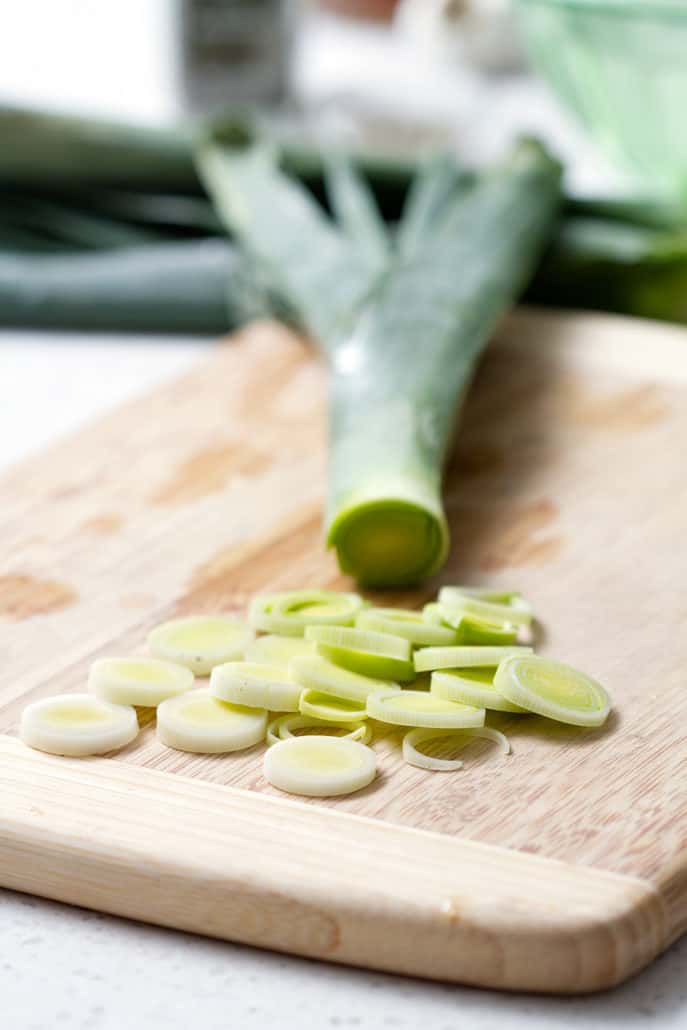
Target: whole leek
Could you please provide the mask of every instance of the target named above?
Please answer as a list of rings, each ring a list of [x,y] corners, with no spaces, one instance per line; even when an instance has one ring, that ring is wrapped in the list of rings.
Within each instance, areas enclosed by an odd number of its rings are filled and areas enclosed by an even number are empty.
[[[441,218],[421,219],[412,233],[404,234],[410,243],[394,250],[381,270],[360,258],[358,239],[338,229],[308,192],[281,170],[272,149],[221,136],[209,140],[200,151],[198,166],[220,216],[321,345],[331,370],[327,543],[336,549],[341,568],[366,585],[401,585],[421,580],[442,566],[448,551],[448,528],[441,501],[441,474],[460,407],[478,359],[498,318],[523,289],[551,232],[559,203],[560,168],[536,141],[522,141],[503,165],[467,188],[446,191]],[[423,209],[416,195],[412,207]]]

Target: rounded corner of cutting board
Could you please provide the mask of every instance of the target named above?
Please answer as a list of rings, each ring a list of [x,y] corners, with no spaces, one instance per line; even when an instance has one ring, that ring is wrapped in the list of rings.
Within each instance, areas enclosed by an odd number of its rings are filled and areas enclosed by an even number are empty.
[[[425,978],[506,990],[569,994],[593,992],[615,986],[650,962],[668,944],[665,905],[659,893],[646,881],[454,837],[400,826],[312,805],[101,759],[61,759],[31,751],[14,738],[0,735],[0,768],[4,813],[0,845],[2,886],[130,918],[312,958]],[[347,864],[345,881],[340,878],[342,854]]]

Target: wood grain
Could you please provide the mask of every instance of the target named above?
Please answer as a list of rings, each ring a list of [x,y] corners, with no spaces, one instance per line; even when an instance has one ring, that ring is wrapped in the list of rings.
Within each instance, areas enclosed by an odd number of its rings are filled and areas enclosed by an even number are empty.
[[[100,760],[61,760],[29,751],[17,741],[0,737],[0,775],[9,797],[0,844],[0,865],[5,885],[130,917],[313,957],[428,977],[510,989],[573,992],[589,991],[617,982],[639,968],[659,950],[665,938],[665,908],[658,894],[641,881],[349,815]]]
[[[480,929],[505,949],[500,965],[467,957],[463,923],[443,965],[431,940],[448,942],[427,913],[404,917],[399,898],[409,885],[399,878],[394,933],[390,906],[370,947],[380,968],[410,969],[392,938],[402,923],[427,941],[421,974],[532,989],[537,974],[511,954],[516,936],[536,967],[546,960],[535,947],[537,921],[549,941],[539,869],[555,869],[546,898],[557,898],[556,932],[582,952],[558,978],[541,975],[540,989],[582,990],[617,982],[687,928],[687,788],[683,781],[687,607],[683,537],[687,516],[687,482],[683,473],[687,425],[687,333],[636,320],[521,312],[504,324],[481,368],[467,406],[445,488],[454,545],[447,570],[421,590],[371,595],[387,603],[421,604],[444,581],[516,585],[530,596],[541,616],[539,650],[573,662],[606,683],[617,703],[610,727],[602,733],[563,727],[544,730],[534,717],[498,718],[513,741],[514,756],[504,761],[476,745],[466,772],[448,778],[403,765],[397,733],[377,741],[381,774],[375,785],[350,798],[299,805],[298,812],[312,812],[314,837],[340,823],[395,841],[434,841],[462,870],[473,861]],[[178,381],[132,403],[11,472],[0,486],[0,732],[13,734],[25,700],[81,688],[93,657],[140,650],[148,627],[173,613],[209,610],[241,611],[255,590],[310,585],[348,586],[322,545],[320,517],[324,479],[324,373],[305,345],[277,326],[256,325]],[[167,784],[189,820],[218,802],[258,806],[248,840],[258,846],[262,813],[294,810],[262,777],[260,749],[224,757],[187,756],[160,747],[149,724],[135,744],[108,761],[84,764],[98,820],[78,819],[74,764],[21,755],[10,738],[2,739],[2,797],[10,797],[12,856],[31,850],[31,862],[3,861],[1,881],[72,901],[66,855],[79,855],[90,880],[124,884],[113,901],[103,886],[83,897],[83,903],[195,929],[203,928],[172,904],[172,890],[137,911],[146,878],[121,856],[109,865],[105,849],[88,858],[93,832],[105,834],[113,797],[141,792],[143,807],[130,823],[119,809],[120,833],[136,833],[151,862],[170,861],[169,874],[187,900],[222,890],[208,843],[189,884],[162,850],[163,831],[143,835],[148,807],[158,810],[159,784]],[[566,904],[576,875],[589,893],[595,920],[615,928],[603,939]],[[341,921],[373,901],[350,891],[352,880],[339,869],[339,886],[326,880]],[[45,822],[35,825],[23,804],[51,791]],[[286,894],[300,904],[310,890],[293,869]],[[231,912],[211,932],[243,940]],[[516,864],[519,898],[501,882],[510,861]],[[66,839],[61,880],[46,871]],[[346,946],[335,959],[374,965],[363,947],[358,959]],[[266,931],[262,943],[289,949],[289,938]],[[13,772],[21,758],[27,785],[22,795]]]

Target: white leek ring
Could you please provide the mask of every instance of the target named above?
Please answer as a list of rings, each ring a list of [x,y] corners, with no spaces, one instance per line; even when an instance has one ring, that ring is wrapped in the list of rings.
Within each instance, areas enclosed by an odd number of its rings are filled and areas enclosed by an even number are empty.
[[[470,743],[476,737],[490,740],[498,744],[503,754],[507,755],[511,753],[510,743],[504,734],[490,727],[480,727],[472,730],[462,731],[453,731],[418,728],[411,730],[404,735],[402,747],[403,757],[406,763],[423,769],[434,771],[456,771],[464,767],[464,761],[456,759],[443,759],[429,756],[418,750],[418,746],[433,740],[442,739],[448,739],[459,742],[463,745]]]

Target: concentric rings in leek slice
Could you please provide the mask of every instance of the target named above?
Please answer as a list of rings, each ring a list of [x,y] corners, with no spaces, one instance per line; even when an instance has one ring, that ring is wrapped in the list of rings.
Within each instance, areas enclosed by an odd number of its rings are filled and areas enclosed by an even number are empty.
[[[611,701],[605,689],[590,677],[566,664],[539,656],[531,656],[509,658],[499,665],[494,681],[499,692],[510,701],[530,711],[564,723],[581,726],[598,727],[606,721],[611,708]]]

